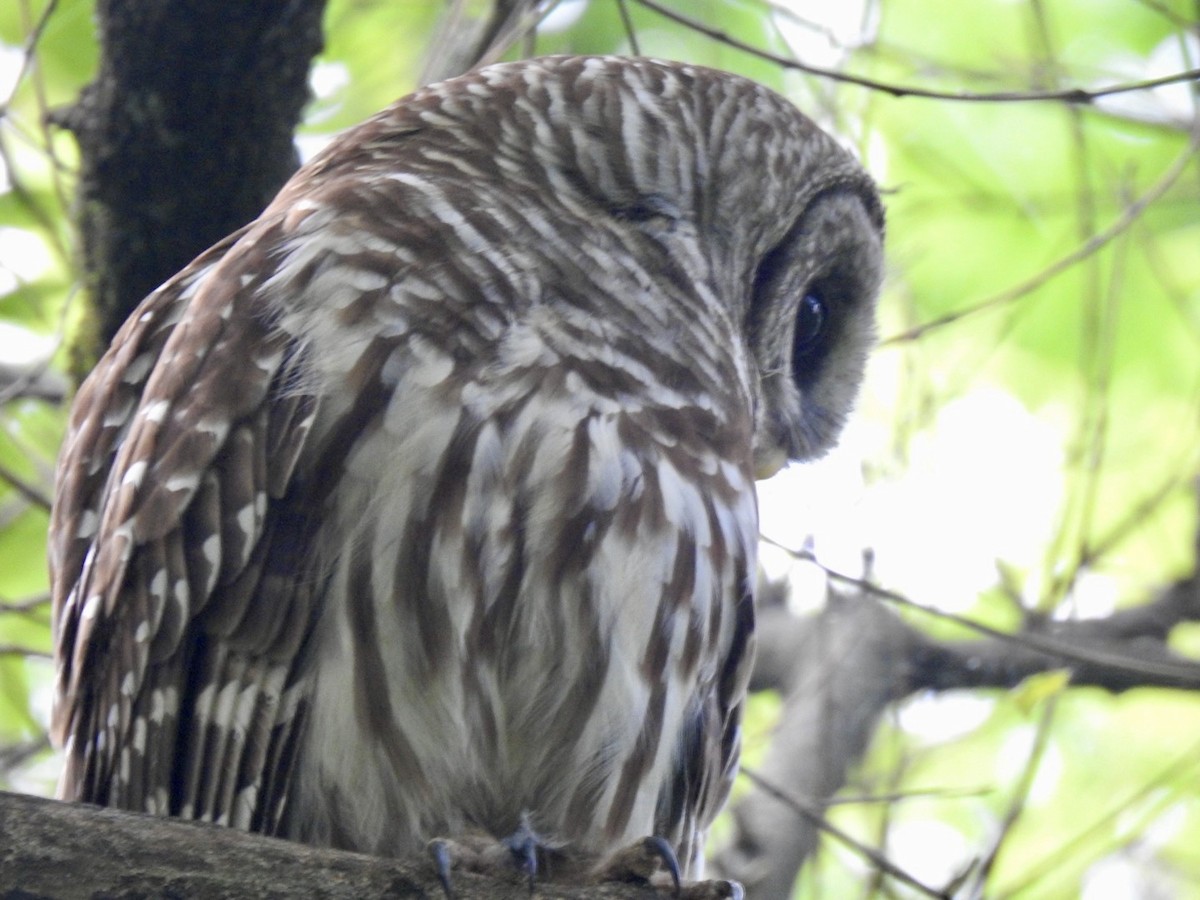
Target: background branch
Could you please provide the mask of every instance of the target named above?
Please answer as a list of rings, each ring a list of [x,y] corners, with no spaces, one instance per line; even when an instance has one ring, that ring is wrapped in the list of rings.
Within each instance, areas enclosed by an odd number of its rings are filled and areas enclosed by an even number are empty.
[[[1035,102],[1055,101],[1076,104],[1089,104],[1100,98],[1173,84],[1200,80],[1200,69],[1191,69],[1156,78],[1089,89],[1079,87],[1040,91],[952,92],[890,83],[838,70],[807,64],[799,60],[766,51],[692,17],[675,11],[653,0],[636,0],[640,5],[668,19],[716,41],[787,69],[798,71],[832,81],[853,85],[884,93],[897,98],[909,97],[958,102]]]
[[[1174,653],[1166,643],[1172,629],[1181,622],[1200,621],[1200,581],[1192,574],[1165,589],[1150,602],[1095,620],[1053,622],[1031,619],[1023,631],[960,641],[937,640],[909,624],[889,606],[890,596],[857,582],[835,588],[821,613],[801,618],[787,609],[785,589],[776,586],[764,596],[759,621],[759,652],[751,688],[778,691],[786,697],[767,754],[755,770],[754,787],[734,804],[735,837],[713,855],[713,868],[723,876],[742,881],[750,899],[786,897],[825,827],[819,817],[867,749],[889,704],[916,693],[976,688],[1009,689],[1032,676],[1058,669],[1069,670],[1072,687],[1090,686],[1114,693],[1137,687],[1200,689],[1200,664]]]

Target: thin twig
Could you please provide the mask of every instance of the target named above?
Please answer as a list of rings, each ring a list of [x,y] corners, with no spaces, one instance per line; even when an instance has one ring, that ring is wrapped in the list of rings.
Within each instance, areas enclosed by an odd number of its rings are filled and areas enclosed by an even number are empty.
[[[813,552],[793,549],[766,538],[761,538],[798,559],[814,563],[832,580],[849,585],[864,593],[964,627],[983,635],[1040,652],[1065,661],[1101,666],[1114,670],[1151,676],[1172,684],[1183,683],[1191,686],[1200,680],[1200,665],[1182,658],[1178,661],[1149,661],[1090,647],[1069,644],[1052,635],[1043,635],[1033,631],[1007,632],[962,615],[926,606],[903,595],[856,576],[849,575],[831,568],[818,560]]]
[[[1033,743],[998,830],[991,842],[991,848],[970,876],[978,888],[971,896],[982,896],[988,878],[992,872],[1008,837],[1027,807],[1029,795],[1049,742],[1051,727],[1057,708],[1057,697],[1051,697],[1045,706],[1039,719]]]
[[[476,66],[489,65],[498,61],[508,49],[523,37],[535,32],[545,18],[558,7],[562,0],[551,0],[544,5],[535,0],[517,16],[511,18],[505,28],[499,30],[491,43],[476,62]]]
[[[1056,576],[1049,589],[1048,596],[1064,595],[1072,586],[1083,569],[1105,556],[1139,527],[1191,479],[1188,475],[1172,474],[1135,504],[1104,532],[1082,546],[1077,560],[1073,565]],[[1178,473],[1193,469],[1194,465],[1182,462],[1171,470]]]
[[[35,48],[42,36],[49,22],[51,16],[56,10],[59,0],[50,0],[37,19],[28,30],[27,36],[22,49],[22,56],[20,64],[12,80],[13,88],[9,96],[0,105],[0,119],[7,114],[7,108],[25,76],[32,66],[32,60]],[[23,5],[23,12],[28,14],[28,7]]]
[[[11,601],[0,599],[0,614],[23,614],[33,612],[50,603],[51,597],[47,591],[29,598],[17,601]]]
[[[751,769],[744,766],[739,771],[758,788],[773,798],[784,804],[811,822],[814,826],[863,856],[878,869],[929,897],[945,900],[950,900],[950,895],[924,884],[873,848],[859,841],[827,820],[815,804],[792,795],[771,783]]]
[[[0,645],[0,656],[20,656],[28,658],[52,659],[52,653],[24,646],[7,644],[9,645]]]
[[[1169,190],[1188,167],[1194,164],[1200,144],[1200,133],[1197,133],[1162,177],[1143,194],[1131,202],[1108,228],[1092,236],[1077,248],[1024,281],[997,294],[969,306],[951,312],[881,340],[879,346],[886,346],[912,341],[929,332],[991,308],[1009,303],[1028,294],[1068,269],[1091,256],[1127,230],[1149,207]]]
[[[0,773],[8,773],[13,771],[30,759],[38,754],[51,749],[51,744],[47,735],[43,734],[38,737],[21,743],[0,747]]]
[[[972,799],[989,796],[995,789],[991,787],[979,787],[977,788],[934,788],[919,790],[898,790],[885,793],[857,794],[843,794],[824,801],[826,807],[857,805],[872,805],[891,804],[920,799],[950,800],[961,799]]]
[[[42,141],[47,157],[51,160],[53,177],[52,184],[60,209],[65,210],[70,208],[69,199],[60,174],[65,168],[58,156],[53,142],[51,115],[46,89],[44,72],[39,68],[33,67],[32,83],[38,109],[41,113],[38,123]],[[27,48],[27,53],[31,59],[57,4],[57,0],[51,0],[31,32]]]
[[[1090,819],[1087,826],[1059,846],[1047,849],[1040,862],[1026,863],[1019,881],[1005,884],[1005,897],[1015,897],[1065,865],[1072,855],[1083,852],[1101,836],[1106,837],[1118,821],[1123,821],[1121,832],[1135,836],[1144,833],[1142,827],[1133,827],[1129,822],[1131,812],[1139,802],[1154,798],[1150,813],[1139,817],[1144,821],[1164,806],[1176,800],[1170,789],[1171,784],[1193,783],[1196,773],[1192,771],[1200,764],[1200,743],[1196,743],[1181,753],[1135,792],[1115,799],[1109,803],[1107,812]]]
[[[965,102],[1021,102],[1054,101],[1081,104],[1089,104],[1102,97],[1148,89],[1183,82],[1200,80],[1200,69],[1191,69],[1152,79],[1111,85],[1095,89],[1073,88],[1045,91],[951,92],[890,83],[831,69],[811,65],[758,48],[693,18],[660,5],[656,0],[636,0],[643,6],[677,23],[717,41],[783,67],[885,93],[898,98],[906,97]]]
[[[641,55],[636,35],[627,5],[627,0],[617,0],[619,12],[623,27],[630,44],[631,52],[635,55]]]
[[[28,482],[5,466],[0,465],[0,481],[6,482],[23,497],[32,504],[48,511],[51,507],[51,500],[40,488]]]

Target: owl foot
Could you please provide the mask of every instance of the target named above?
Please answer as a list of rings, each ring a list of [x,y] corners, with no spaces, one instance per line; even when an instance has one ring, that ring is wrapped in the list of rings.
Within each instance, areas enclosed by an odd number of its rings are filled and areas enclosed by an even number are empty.
[[[455,896],[452,883],[451,872],[453,863],[451,846],[448,841],[441,839],[434,839],[427,844],[427,850],[433,862],[436,875],[447,900],[454,900]]]
[[[524,817],[514,833],[498,840],[484,834],[469,834],[453,839],[434,839],[427,846],[445,897],[452,900],[456,897],[451,872],[455,868],[503,879],[519,879],[527,884],[531,896],[538,881],[580,885],[597,885],[616,882],[649,884],[663,896],[679,900],[743,900],[744,892],[737,882],[719,881],[682,882],[679,864],[672,846],[662,837],[647,837],[606,857],[597,865],[593,855],[576,853],[561,843],[550,842],[535,831]]]
[[[652,835],[614,853],[593,870],[591,881],[598,883],[618,881],[648,883],[656,887],[660,892],[678,900],[744,900],[744,890],[738,882],[722,881],[701,881],[684,884],[681,880],[679,863],[671,845],[662,837]]]
[[[538,852],[548,850],[545,843],[530,826],[526,817],[522,817],[521,823],[513,834],[500,840],[500,845],[508,849],[512,863],[526,878],[531,894],[533,893],[536,878],[538,871]]]
[[[744,888],[739,882],[723,880],[705,880],[683,885],[678,896],[682,900],[744,900],[745,896]]]
[[[598,883],[613,881],[649,882],[661,869],[668,876],[675,895],[681,890],[681,882],[679,864],[673,849],[665,839],[654,836],[645,838],[608,856],[593,872],[592,879]]]
[[[454,840],[438,838],[429,842],[427,850],[433,860],[438,879],[447,900],[455,900],[451,874],[452,869],[458,867],[466,870],[498,877],[519,877],[527,883],[532,895],[539,872],[545,870],[547,858],[560,856],[559,846],[542,838],[532,828],[524,817],[515,832],[499,840],[480,835],[468,835]]]

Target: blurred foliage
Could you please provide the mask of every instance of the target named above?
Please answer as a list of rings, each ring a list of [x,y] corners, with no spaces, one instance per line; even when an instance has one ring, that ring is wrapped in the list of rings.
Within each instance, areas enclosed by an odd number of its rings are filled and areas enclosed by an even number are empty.
[[[889,277],[881,313],[882,339],[847,451],[861,456],[866,481],[834,540],[806,522],[776,539],[797,548],[811,531],[818,550],[845,540],[874,552],[876,578],[922,605],[956,610],[998,627],[1015,628],[1026,609],[1060,616],[1097,615],[1138,602],[1193,566],[1200,413],[1200,169],[1196,82],[1104,96],[1087,105],[1031,99],[987,103],[900,95],[786,69],[628,0],[629,34],[617,0],[563,0],[508,54],[641,52],[739,71],[785,92],[857,150],[887,192]],[[833,820],[933,885],[985,868],[987,897],[1200,896],[1200,697],[1148,688],[1116,697],[1068,687],[1053,673],[1015,690],[912,698],[899,705],[832,813]],[[28,396],[35,375],[60,363],[53,349],[76,301],[69,215],[74,147],[44,122],[47,111],[71,102],[93,71],[98,57],[88,0],[15,0],[0,8],[0,362],[27,366],[29,378],[5,385],[0,408],[0,749],[0,787],[49,792],[55,767],[44,738],[51,675],[44,537],[55,453],[65,422],[64,405]],[[895,85],[949,93],[1033,92],[1136,82],[1200,66],[1200,10],[1192,0],[882,0],[861,5],[779,0],[676,0],[662,4],[731,38],[773,54]],[[304,145],[360,120],[414,87],[437,31],[442,2],[331,0]],[[803,873],[797,896],[863,896],[874,886],[867,862],[832,842]],[[778,698],[760,698],[747,719],[748,759],[755,759],[779,708]],[[930,614],[903,612],[938,635],[964,636],[964,629]],[[1179,628],[1176,645],[1197,653],[1197,625]],[[904,888],[877,886],[883,896],[906,896]]]

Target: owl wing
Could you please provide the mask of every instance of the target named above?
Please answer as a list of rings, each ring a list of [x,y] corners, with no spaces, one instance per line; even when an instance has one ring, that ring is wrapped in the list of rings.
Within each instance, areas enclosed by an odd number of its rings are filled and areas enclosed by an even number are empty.
[[[255,241],[231,254],[244,230],[215,246],[142,302],[79,391],[61,458],[49,539],[57,667],[52,732],[66,754],[59,796],[137,810],[211,820],[271,832],[285,795],[293,737],[303,711],[297,678],[297,656],[311,625],[311,590],[301,577],[306,519],[284,503],[317,406],[312,394],[280,389],[294,351],[285,335],[255,308],[255,279],[270,268]],[[273,539],[287,525],[288,542]]]
[[[688,712],[677,742],[671,777],[659,793],[656,814],[656,833],[670,836],[681,862],[696,878],[703,871],[702,856],[708,828],[725,804],[737,773],[741,744],[742,706],[753,660],[754,607],[752,595],[748,588],[731,606],[734,622],[728,648],[718,661],[717,676],[704,690],[698,691],[696,701]]]

